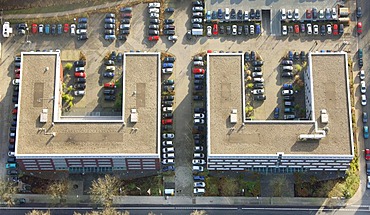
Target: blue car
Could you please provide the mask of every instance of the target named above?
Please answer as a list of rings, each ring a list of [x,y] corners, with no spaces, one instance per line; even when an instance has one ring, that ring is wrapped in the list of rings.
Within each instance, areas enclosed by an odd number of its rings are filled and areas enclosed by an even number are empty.
[[[288,55],[289,60],[292,60],[293,62],[293,53],[294,52],[290,51],[289,50]]]
[[[194,89],[197,90],[202,90],[203,89],[203,85],[194,85]]]
[[[194,181],[204,181],[205,179],[205,177],[203,176],[194,176]]]
[[[284,84],[283,87],[284,90],[292,90],[293,88],[293,84]]]
[[[211,21],[211,11],[207,11],[206,16],[206,21],[209,22]]]
[[[218,19],[223,19],[223,13],[222,9],[218,9]]]
[[[45,34],[50,34],[50,24],[46,24],[45,27]]]
[[[166,68],[173,68],[174,64],[172,63],[163,63],[163,66],[161,67]]]
[[[365,134],[363,134],[365,139],[368,139],[369,137],[369,130],[368,126],[364,126],[363,129],[363,133]]]
[[[278,119],[279,117],[279,113],[280,111],[278,107],[277,106],[274,110],[274,119]]]
[[[163,173],[164,172],[171,171],[175,171],[175,167],[173,166],[166,166],[162,168]]]
[[[103,77],[112,78],[114,77],[114,73],[112,72],[104,72]]]
[[[257,35],[261,34],[261,26],[260,25],[256,25],[256,33]]]
[[[204,79],[204,75],[200,74],[195,74],[194,77],[196,79]]]

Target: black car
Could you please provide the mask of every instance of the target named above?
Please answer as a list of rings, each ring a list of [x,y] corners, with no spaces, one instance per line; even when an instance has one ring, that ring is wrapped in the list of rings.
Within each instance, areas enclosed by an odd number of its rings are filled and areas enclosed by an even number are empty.
[[[173,116],[173,114],[171,113],[163,113],[162,116],[164,118],[172,118]]]
[[[323,35],[321,36],[326,35],[326,26],[325,25],[321,25],[321,35]]]
[[[359,67],[362,68],[363,66],[363,58],[360,58],[358,61]]]
[[[318,18],[318,13],[316,8],[312,8],[312,17],[314,20]]]
[[[115,61],[116,59],[116,52],[114,51],[113,50],[109,57],[110,60]]]
[[[213,19],[213,20],[217,19],[217,11],[213,11],[212,14],[211,19]]]
[[[255,11],[256,10],[252,9],[250,10],[250,14],[249,14],[251,19],[255,19],[256,15],[255,16]]]
[[[231,34],[231,26],[227,25],[229,26],[226,26],[226,34],[229,35]]]
[[[118,40],[126,41],[127,40],[127,36],[125,35],[119,34],[121,35],[118,35],[117,39],[118,37]]]
[[[244,29],[245,35],[248,35],[249,33],[249,25],[244,25]]]
[[[235,20],[236,20],[236,13],[235,9],[231,9],[230,15],[230,19]]]
[[[16,121],[12,121],[11,124],[11,126],[16,127],[17,126],[17,122]]]
[[[281,76],[284,77],[293,77],[293,73],[291,72],[283,72]]]
[[[205,130],[204,126],[200,126],[196,125],[192,128],[194,128],[194,130],[196,133],[201,132]]]
[[[266,100],[266,96],[264,95],[255,95],[254,98],[254,100],[261,101]]]
[[[18,171],[16,170],[8,170],[7,173],[7,175],[18,175]]]
[[[203,84],[203,80],[201,79],[195,79],[194,82],[194,84]]]
[[[150,23],[153,24],[157,24],[157,26],[160,22],[160,20],[158,19],[150,19]],[[129,24],[128,22],[127,24]]]
[[[255,51],[251,51],[251,60],[255,61],[256,59],[256,55]]]
[[[12,100],[13,103],[18,103],[18,97],[13,97]]]
[[[257,9],[255,14],[255,18],[259,20],[261,17],[261,11],[258,9]]]
[[[345,25],[341,24],[339,26],[339,34],[343,34],[344,30],[344,26]]]
[[[362,9],[360,6],[358,8],[357,6],[356,13],[357,18],[361,18],[362,16]]]
[[[13,89],[13,91],[19,91],[19,86],[14,86]]]
[[[19,93],[19,91],[14,91],[13,93],[13,97],[18,97]]]
[[[301,61],[305,61],[306,59],[306,55],[304,51],[301,51],[300,55]]]
[[[262,68],[260,67],[254,67],[253,70],[253,72],[261,72],[262,70]]]
[[[288,66],[293,65],[293,61],[289,60],[282,60],[281,63],[283,65],[290,65]]]
[[[188,32],[187,30],[186,36],[187,40],[191,40],[192,38],[192,34],[190,29]]]
[[[162,106],[167,107],[172,107],[173,105],[173,101],[162,101]]]
[[[107,95],[103,98],[107,101],[115,101],[115,96],[113,95]]]
[[[174,19],[165,19],[164,22],[164,24],[173,24],[174,23]]]
[[[86,88],[86,84],[84,83],[80,83],[75,85],[77,86],[74,88],[78,89],[82,89],[82,90]]]
[[[259,67],[263,65],[263,61],[255,61],[257,60],[253,61],[252,65],[255,67]]]
[[[79,23],[78,25],[77,23],[77,27],[76,25],[77,29],[87,29],[87,23]]]
[[[112,60],[107,60],[105,63],[105,65],[112,66],[116,65],[114,64],[116,63]]]
[[[151,36],[152,35],[159,35],[159,31],[157,30],[148,30],[148,34]]]
[[[7,162],[10,163],[15,163],[16,162],[16,158],[14,157],[8,157]]]
[[[199,101],[204,100],[204,97],[203,96],[195,95],[193,98],[193,100],[201,100]]]
[[[115,89],[107,89],[103,91],[103,94],[106,95],[114,95],[115,93]]]
[[[285,96],[283,97],[284,101],[294,101],[294,97],[292,96]]]
[[[238,25],[237,30],[237,34],[240,35],[242,34],[242,29],[244,28],[240,25]]]
[[[130,30],[121,30],[120,33],[122,35],[126,35],[130,34]],[[149,31],[151,31],[150,29]]]
[[[86,79],[84,78],[77,78],[76,81],[78,83],[86,83]]]
[[[243,20],[243,11],[242,10],[238,10],[237,15],[237,19],[239,20]]]
[[[54,23],[51,28],[51,34],[56,34],[56,26]]]
[[[249,52],[245,52],[244,55],[245,60],[244,58],[245,61],[250,61],[250,56]]]
[[[203,108],[194,108],[194,113],[205,113],[205,109]]]
[[[256,89],[263,89],[264,87],[264,83],[254,83],[253,88]]]
[[[75,61],[74,64],[75,67],[82,67],[86,65],[86,62],[82,60],[78,60],[80,61]]]
[[[16,127],[10,127],[10,132],[16,132]]]
[[[117,55],[117,60],[118,62],[122,62],[123,60],[123,55],[120,51]]]
[[[130,19],[121,19],[121,24],[130,24]]]
[[[172,13],[174,12],[174,8],[167,8],[166,7],[165,12]]]
[[[176,58],[174,57],[165,57],[163,61],[166,62],[171,63],[175,62]]]
[[[88,36],[86,35],[78,35],[77,40],[87,40],[88,38]]]
[[[173,101],[174,100],[174,96],[168,95],[170,96],[165,96],[164,95],[163,100],[168,101]]]
[[[175,26],[173,25],[164,25],[164,29],[167,30],[175,30]]]
[[[173,30],[165,30],[162,32],[166,35],[175,35],[175,31]]]
[[[293,57],[294,59],[294,60],[298,61],[299,59],[299,52],[295,52]]]
[[[173,126],[171,125],[162,125],[162,130],[164,130],[168,131],[173,130]]]
[[[104,33],[106,35],[114,35],[115,34],[114,30],[105,30]]]
[[[193,6],[203,6],[203,1],[194,1],[192,2]]]
[[[220,27],[219,25],[219,34],[224,34],[225,32],[225,28],[222,24]]]

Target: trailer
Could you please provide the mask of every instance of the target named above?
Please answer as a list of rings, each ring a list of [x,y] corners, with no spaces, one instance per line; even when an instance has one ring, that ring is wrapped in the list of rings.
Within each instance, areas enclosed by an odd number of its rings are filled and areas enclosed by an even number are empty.
[[[203,29],[192,29],[192,35],[195,36],[203,36]]]

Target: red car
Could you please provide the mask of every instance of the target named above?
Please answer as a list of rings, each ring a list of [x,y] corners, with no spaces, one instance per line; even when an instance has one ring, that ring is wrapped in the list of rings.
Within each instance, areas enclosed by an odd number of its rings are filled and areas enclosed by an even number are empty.
[[[215,24],[213,26],[213,33],[212,31],[213,35],[218,35],[218,26],[219,25]]]
[[[148,39],[150,41],[158,41],[159,40],[159,36],[149,36]]]
[[[370,160],[370,149],[365,149],[365,160]]]
[[[162,119],[162,124],[165,125],[169,124],[173,124],[173,123],[172,119]]]
[[[64,33],[68,33],[69,31],[69,24],[65,23],[67,24],[64,24]]]
[[[104,86],[104,88],[116,88],[115,83],[105,83]]]
[[[338,35],[338,24],[334,24],[333,27],[333,35]]]
[[[12,111],[13,116],[14,115],[17,114],[17,108],[14,108]]]
[[[15,75],[15,79],[20,79],[20,73],[16,73]]]
[[[193,74],[204,74],[205,72],[205,70],[200,68],[193,68]]]
[[[294,32],[297,34],[300,32],[299,25],[295,24],[297,25],[294,25]]]
[[[130,13],[123,13],[121,14],[122,18],[131,18],[132,16],[132,14]]]
[[[36,34],[37,32],[37,26],[38,28],[37,24],[33,23],[32,26],[31,30],[33,34]]]
[[[362,22],[358,22],[357,25],[357,33],[360,34],[362,33]]]
[[[20,68],[16,68],[18,69],[15,69],[14,73],[17,74],[21,73],[20,72]]]
[[[307,19],[311,19],[312,17],[312,13],[311,9],[307,9],[306,12],[306,17]]]
[[[207,50],[207,53],[212,53],[214,51],[210,50]]]
[[[15,142],[15,138],[10,138],[9,141],[10,144],[14,144]]]
[[[75,72],[74,76],[75,74],[75,77],[82,78],[86,78],[86,73],[84,72]]]

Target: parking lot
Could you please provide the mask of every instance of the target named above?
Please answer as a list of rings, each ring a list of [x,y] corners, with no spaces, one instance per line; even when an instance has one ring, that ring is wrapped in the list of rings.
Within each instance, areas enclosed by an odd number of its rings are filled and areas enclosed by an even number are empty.
[[[74,108],[80,108],[84,112],[93,112],[99,102],[102,85],[105,81],[101,79],[101,69],[105,55],[114,50],[121,52],[132,50],[151,51],[168,51],[176,57],[176,64],[174,73],[170,78],[174,77],[176,89],[175,128],[176,137],[175,141],[176,157],[181,159],[176,164],[176,189],[181,192],[177,195],[191,195],[192,191],[191,164],[191,158],[193,154],[192,131],[193,122],[192,115],[192,96],[191,70],[192,56],[196,54],[207,50],[231,52],[246,51],[256,50],[264,61],[263,72],[266,85],[265,89],[266,101],[256,109],[256,118],[266,119],[270,117],[274,109],[279,103],[281,86],[288,81],[280,79],[279,68],[281,58],[286,55],[289,50],[300,51],[333,50],[340,49],[339,41],[349,39],[344,37],[325,40],[318,37],[309,37],[305,36],[293,38],[270,37],[266,34],[252,39],[247,39],[241,36],[234,37],[232,36],[214,37],[210,39],[206,37],[193,38],[189,42],[184,35],[191,24],[189,17],[191,12],[189,1],[173,2],[173,7],[178,8],[173,15],[177,27],[176,32],[180,39],[174,43],[161,36],[160,42],[149,42],[147,32],[148,18],[147,5],[143,4],[133,7],[133,17],[131,21],[131,32],[125,44],[117,40],[113,42],[104,40],[103,35],[104,29],[103,24],[105,14],[94,14],[89,17],[89,39],[85,41],[80,41],[68,34],[63,34],[59,36],[31,35],[27,38],[32,43],[26,43],[26,36],[14,36],[4,41],[2,45],[3,49],[2,66],[8,69],[8,73],[2,73],[0,77],[5,83],[10,83],[13,75],[13,57],[21,51],[52,49],[71,50],[78,49],[87,57],[87,83],[86,101],[77,102]],[[276,14],[280,5],[300,5],[302,12],[308,7],[331,7],[334,1],[297,1],[218,1],[212,0],[208,2],[207,9],[215,10],[226,7],[238,9],[238,4],[247,4],[242,8],[268,8],[274,6],[271,25],[272,33],[277,35],[281,31],[280,22]],[[4,84],[0,89],[1,98],[2,116],[7,116],[1,121],[10,122],[9,112],[11,104],[11,88]],[[4,127],[2,139],[7,139],[9,129]],[[2,146],[2,152],[7,151],[7,146]],[[4,171],[4,165],[0,167]],[[104,104],[100,108],[105,108]],[[260,6],[261,2],[265,5]]]

